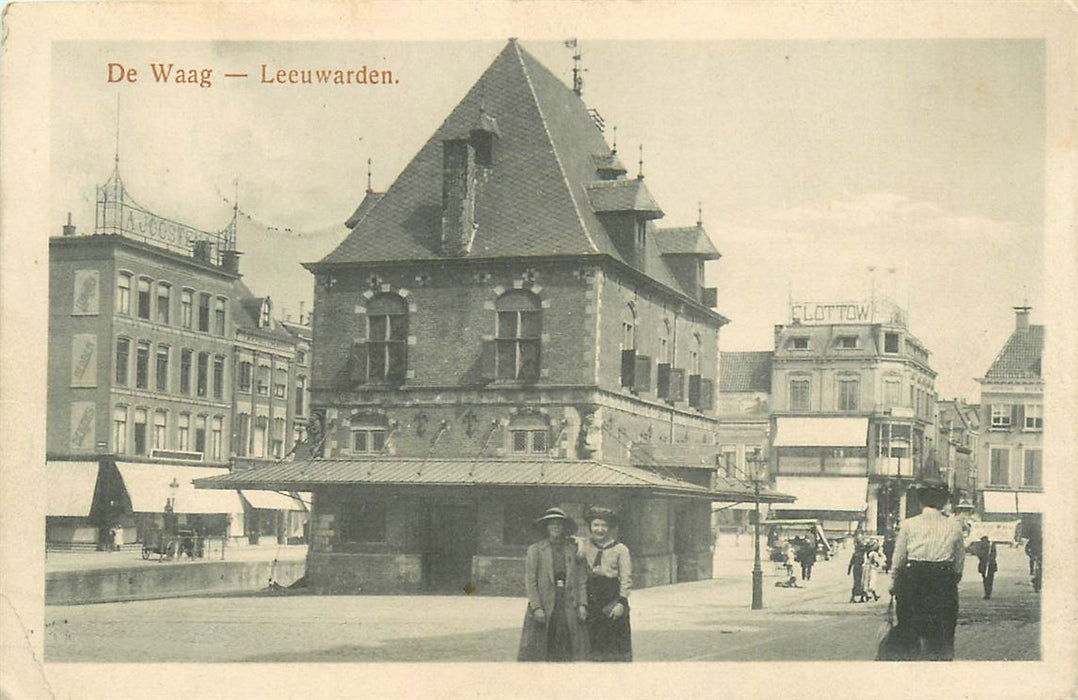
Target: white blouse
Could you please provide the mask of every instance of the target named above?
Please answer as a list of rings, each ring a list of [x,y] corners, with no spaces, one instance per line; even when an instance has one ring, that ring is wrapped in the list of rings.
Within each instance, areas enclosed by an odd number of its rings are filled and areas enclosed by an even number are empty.
[[[589,574],[619,579],[619,596],[627,599],[631,591],[632,581],[632,569],[630,551],[623,543],[616,542],[605,548],[600,548],[589,538],[577,538],[578,556],[583,558]],[[598,568],[594,565],[597,555],[601,550],[602,556]]]

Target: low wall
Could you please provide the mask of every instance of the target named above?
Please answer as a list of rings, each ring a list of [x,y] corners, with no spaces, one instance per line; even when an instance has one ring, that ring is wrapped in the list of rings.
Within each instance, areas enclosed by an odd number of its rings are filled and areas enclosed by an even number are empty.
[[[387,594],[406,595],[420,593],[422,589],[422,556],[417,554],[336,553],[310,553],[307,560],[307,578],[309,590],[316,594]]]
[[[482,555],[475,555],[472,561],[472,583],[475,588],[475,593],[480,595],[525,596],[524,580],[525,576],[524,557],[505,557]]]
[[[306,564],[303,560],[295,561],[254,561],[250,562],[230,561],[161,562],[132,567],[52,572],[46,574],[45,605],[60,605],[112,602],[214,593],[239,592],[253,592],[267,588],[271,576],[280,586],[288,586],[305,575]]]

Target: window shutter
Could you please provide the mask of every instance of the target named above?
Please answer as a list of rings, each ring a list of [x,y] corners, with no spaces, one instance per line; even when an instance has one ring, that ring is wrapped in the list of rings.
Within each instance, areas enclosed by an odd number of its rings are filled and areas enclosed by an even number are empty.
[[[480,367],[480,373],[483,380],[492,382],[495,378],[495,365],[496,349],[495,340],[491,339],[484,339],[481,346]]]
[[[635,349],[623,349],[621,353],[621,387],[632,389],[635,388],[634,376],[635,370]]]
[[[992,408],[993,408],[991,404],[984,404],[984,417],[982,425],[983,425],[982,429],[989,429],[991,426]]]
[[[689,375],[688,399],[689,405],[694,408],[701,408],[701,375]]]
[[[634,382],[635,393],[650,392],[652,388],[651,383],[651,362],[649,357],[642,355],[635,355]]]
[[[362,341],[358,341],[353,343],[349,360],[349,379],[354,385],[367,382],[368,344]]]
[[[714,387],[713,380],[705,378],[701,378],[700,383],[700,399],[698,409],[705,411],[712,411],[714,407]]]
[[[1017,404],[1013,404],[1011,407],[1011,427],[1016,428],[1021,426],[1020,419],[1021,421],[1021,405]]]
[[[657,394],[659,398],[664,399],[668,398],[670,389],[670,378],[671,368],[669,364],[665,363],[659,363],[657,371]]]
[[[1025,425],[1025,408],[1024,404],[1016,404],[1014,407],[1014,418],[1013,423],[1015,428],[1024,429]]]

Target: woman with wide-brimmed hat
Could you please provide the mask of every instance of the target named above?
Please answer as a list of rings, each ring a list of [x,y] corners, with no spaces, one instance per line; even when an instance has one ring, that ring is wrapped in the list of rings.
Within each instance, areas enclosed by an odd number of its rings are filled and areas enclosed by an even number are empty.
[[[570,537],[576,530],[576,523],[560,508],[552,507],[533,523],[533,528],[545,537],[528,548],[525,560],[525,586],[528,602],[518,656],[518,661],[569,661],[586,659],[588,650],[588,636],[584,624],[587,610],[586,575],[576,550],[576,545]]]
[[[585,514],[584,518],[588,525],[588,536],[578,542],[580,556],[588,570],[587,587],[587,622],[590,650],[589,658],[593,661],[632,661],[631,632],[628,597],[633,586],[630,550],[613,535],[618,523],[617,513],[610,508],[592,507]]]

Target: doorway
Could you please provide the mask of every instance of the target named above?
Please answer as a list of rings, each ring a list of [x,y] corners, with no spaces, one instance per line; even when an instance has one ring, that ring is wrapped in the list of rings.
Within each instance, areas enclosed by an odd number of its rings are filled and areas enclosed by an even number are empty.
[[[428,502],[424,509],[423,578],[426,590],[437,592],[471,592],[472,560],[477,550],[477,509],[475,503],[460,503]]]

